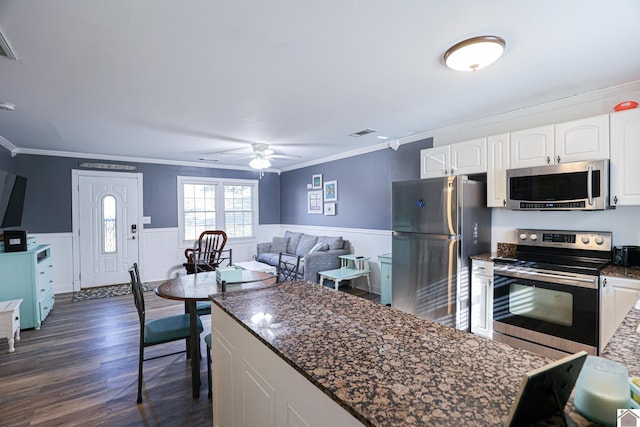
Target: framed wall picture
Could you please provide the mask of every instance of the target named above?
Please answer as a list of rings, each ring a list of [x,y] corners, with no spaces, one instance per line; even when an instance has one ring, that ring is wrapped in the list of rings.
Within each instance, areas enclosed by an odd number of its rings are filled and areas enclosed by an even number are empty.
[[[322,174],[315,174],[317,175],[312,175],[312,188],[315,189],[322,189]]]
[[[334,181],[328,181],[324,183],[324,201],[327,202],[337,201],[337,180],[332,180]]]
[[[334,203],[325,203],[324,206],[324,215],[335,215],[336,213],[336,204]]]
[[[308,209],[309,214],[323,214],[323,198],[321,189],[315,191],[310,191],[307,193]]]

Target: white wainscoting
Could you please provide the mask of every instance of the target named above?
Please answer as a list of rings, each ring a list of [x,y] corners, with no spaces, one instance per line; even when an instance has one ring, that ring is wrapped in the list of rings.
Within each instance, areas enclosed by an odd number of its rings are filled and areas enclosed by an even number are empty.
[[[54,293],[56,294],[74,291],[73,286],[73,269],[72,246],[72,233],[37,233],[35,234],[29,233],[29,237],[36,237],[38,244],[51,244],[51,250],[52,276]]]
[[[140,252],[140,263],[141,277],[146,281],[155,281],[168,279],[185,274],[183,264],[186,260],[184,253],[184,248],[179,245],[178,232],[177,228],[158,228],[144,229]],[[257,239],[228,243],[226,247],[232,249],[232,257],[234,262],[247,261],[251,260],[256,253],[256,243],[262,241],[270,241],[272,236],[277,235],[281,231],[278,224],[259,226],[257,232]]]
[[[392,232],[387,230],[375,230],[329,227],[273,224],[258,226],[257,238],[228,244],[233,250],[233,262],[251,260],[255,254],[256,242],[270,242],[273,236],[282,236],[286,230],[314,235],[340,236],[349,241],[353,253],[370,258],[372,292],[380,294],[380,267],[378,255],[391,252],[391,242]],[[178,243],[178,227],[174,228],[161,228],[143,229],[141,239],[139,263],[142,277],[144,281],[156,281],[169,279],[186,273],[182,265],[185,261],[184,250]],[[73,268],[72,233],[39,233],[29,235],[36,238],[39,244],[48,244],[52,246],[53,285],[55,294],[77,291],[73,286]],[[356,279],[355,287],[366,290],[366,278]]]
[[[391,253],[392,241],[392,231],[388,230],[378,230],[312,226],[289,225],[280,225],[280,233],[272,234],[282,236],[286,230],[297,232],[301,232],[312,235],[335,236],[341,236],[350,242],[352,253],[361,256],[370,257],[369,263],[371,270],[371,282],[372,292],[380,295],[380,263],[378,259],[378,255]],[[355,280],[355,287],[366,290],[367,289],[366,278],[359,278]]]

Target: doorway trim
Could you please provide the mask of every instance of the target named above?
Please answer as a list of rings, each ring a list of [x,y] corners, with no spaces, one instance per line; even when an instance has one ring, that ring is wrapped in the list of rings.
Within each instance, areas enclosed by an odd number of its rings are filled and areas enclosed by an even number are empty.
[[[137,223],[142,225],[143,209],[143,173],[118,172],[72,169],[72,247],[73,269],[73,292],[81,290],[80,269],[80,256],[79,247],[80,243],[79,236],[80,231],[79,226],[79,177],[81,176],[110,178],[111,177],[120,177],[135,178],[137,181],[138,201],[138,214]],[[138,233],[138,260],[140,256],[144,251],[144,241],[142,229]]]

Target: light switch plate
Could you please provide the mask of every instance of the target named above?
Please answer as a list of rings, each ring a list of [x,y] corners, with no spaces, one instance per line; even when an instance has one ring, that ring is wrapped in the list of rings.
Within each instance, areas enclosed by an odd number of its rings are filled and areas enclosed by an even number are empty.
[[[151,224],[151,217],[149,216],[143,216],[142,219],[142,223],[145,224]]]

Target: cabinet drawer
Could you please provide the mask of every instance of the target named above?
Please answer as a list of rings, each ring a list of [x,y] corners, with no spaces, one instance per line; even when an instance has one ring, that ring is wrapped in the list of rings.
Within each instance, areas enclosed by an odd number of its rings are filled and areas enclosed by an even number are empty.
[[[55,297],[53,289],[49,289],[46,293],[43,298],[39,300],[38,306],[40,315],[40,322],[44,321],[53,307],[55,302]]]
[[[472,260],[472,274],[480,275],[484,276],[493,277],[493,262],[489,261],[477,260]]]
[[[38,266],[37,273],[37,286],[38,296],[42,295],[46,293],[53,288],[52,273],[52,267],[48,264],[44,266]]]

